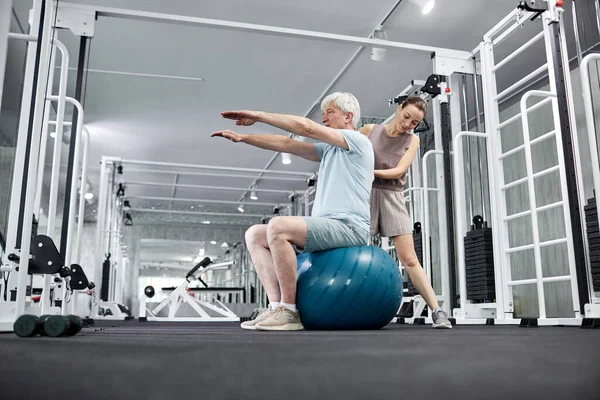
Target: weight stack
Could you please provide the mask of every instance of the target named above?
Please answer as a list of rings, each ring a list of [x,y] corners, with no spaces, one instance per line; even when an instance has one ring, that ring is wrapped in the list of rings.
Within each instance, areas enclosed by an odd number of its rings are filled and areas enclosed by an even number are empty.
[[[467,300],[492,301],[495,299],[495,283],[492,232],[491,228],[485,226],[483,218],[478,215],[473,218],[472,230],[468,232],[464,240],[466,274]]]
[[[584,207],[589,248],[589,252],[592,280],[593,286],[595,291],[600,291],[600,231],[598,223],[598,215],[596,201],[595,197],[588,200],[588,205]]]
[[[414,225],[413,236],[414,247],[417,258],[421,266],[423,265],[423,257],[422,240],[423,240],[422,233],[422,227],[420,222],[416,222]],[[407,280],[408,291],[407,296],[414,296],[419,294],[417,290],[414,286],[411,279],[409,277]]]

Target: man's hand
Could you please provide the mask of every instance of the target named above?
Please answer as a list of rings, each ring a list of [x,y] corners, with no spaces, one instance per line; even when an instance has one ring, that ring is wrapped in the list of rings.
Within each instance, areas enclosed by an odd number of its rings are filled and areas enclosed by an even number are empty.
[[[248,126],[252,125],[259,120],[259,112],[255,111],[242,110],[240,111],[229,111],[221,112],[221,115],[225,118],[229,119],[236,120],[236,125],[243,126]]]
[[[222,131],[218,131],[211,134],[211,137],[222,137],[236,143],[241,142],[243,141],[246,135],[243,135],[230,130],[220,130]]]

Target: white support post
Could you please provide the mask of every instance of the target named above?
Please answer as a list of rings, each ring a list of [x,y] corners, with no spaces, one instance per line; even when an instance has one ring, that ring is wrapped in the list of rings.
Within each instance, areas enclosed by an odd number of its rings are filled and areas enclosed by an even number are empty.
[[[10,30],[10,26],[12,13],[12,0],[0,0],[0,99],[2,99],[3,91],[3,87],[7,57],[8,47],[8,38]]]
[[[49,63],[50,51],[50,41],[52,34],[52,21],[55,9],[53,2],[46,2],[46,8],[44,13],[40,52],[38,61],[39,69],[37,85],[35,92],[35,102],[31,140],[29,151],[29,163],[31,175],[27,181],[25,200],[23,212],[23,224],[21,233],[20,254],[15,312],[15,318],[25,313],[26,293],[25,289],[28,281],[29,259],[31,240],[35,194],[37,183],[35,177],[37,164],[39,156],[39,149],[45,103],[45,97]],[[30,127],[27,122],[25,127]]]
[[[107,211],[107,202],[109,189],[108,186],[108,163],[112,161],[110,157],[103,156],[101,161],[100,184],[98,200],[96,236],[96,262],[94,266],[94,281],[98,292],[101,292],[102,288],[102,272],[105,253],[105,222]],[[92,315],[97,315],[97,304],[93,305]]]
[[[81,138],[83,126],[84,112],[82,105],[76,100],[70,97],[65,97],[64,100],[77,108],[78,114],[76,132],[76,138],[71,138],[71,140],[76,140],[76,147],[74,159],[73,178],[72,177],[70,204],[70,213],[68,217],[71,221],[75,218],[76,210],[76,204],[78,191],[77,188],[79,181],[79,168],[80,158],[82,151],[82,144],[83,140]],[[74,234],[75,224],[69,224],[68,235],[64,264],[67,266],[71,265],[73,242]],[[57,96],[48,96],[48,100],[57,101],[61,99]]]
[[[503,192],[499,189],[504,183],[504,175],[499,171],[502,171],[502,161],[497,157],[502,151],[498,103],[496,99],[497,93],[496,75],[493,71],[494,63],[494,49],[492,39],[488,33],[481,44],[480,51],[482,82],[482,94],[484,102],[485,121],[485,130],[489,136],[487,146],[487,155],[489,170],[488,176],[490,192],[490,220],[492,228],[495,228],[493,239],[495,274],[495,285],[497,312],[497,318],[500,320],[512,318],[513,310],[513,296],[512,289],[504,284],[510,279],[510,258],[503,250],[508,247],[508,235],[504,225],[503,218],[506,214],[506,205]]]
[[[83,126],[82,132],[83,136],[82,163],[81,186],[79,197],[79,205],[77,227],[77,236],[75,246],[75,252],[74,263],[79,264],[81,263],[82,240],[83,234],[83,226],[85,215],[85,209],[86,201],[85,197],[86,193],[86,185],[88,173],[88,161],[90,138],[89,131]]]
[[[423,267],[425,270],[426,274],[431,281],[432,263],[429,256],[430,252],[429,243],[429,198],[428,175],[428,167],[427,163],[430,156],[433,155],[443,155],[443,151],[439,150],[430,150],[424,154],[422,164],[423,162],[423,193],[422,212],[424,216],[422,227],[422,238],[423,260]],[[444,286],[442,289],[442,296],[444,296],[444,304],[448,304],[447,297],[449,292],[444,292]],[[442,192],[438,186],[438,195]],[[441,264],[442,268],[444,268],[443,262]],[[444,218],[439,218],[440,222]]]
[[[33,79],[36,62],[36,42],[29,41],[27,45],[27,51],[22,94],[21,101],[21,108],[18,129],[12,181],[10,191],[10,195],[6,236],[6,254],[16,253],[16,248],[20,246],[16,242],[19,216],[21,204],[21,197],[22,191],[27,189],[22,187],[29,125],[29,120],[31,111],[30,106],[34,89],[33,84]],[[39,29],[41,16],[42,0],[34,0],[31,18],[30,34],[37,34]],[[10,330],[12,330],[12,323],[16,317],[15,312],[15,308],[8,302],[4,303],[6,307],[2,314],[3,319],[7,319],[10,324]],[[18,273],[11,273],[8,282],[8,286],[12,288],[17,286]],[[22,291],[26,290],[24,285]]]
[[[572,226],[569,197],[567,187],[567,179],[573,179],[567,177],[561,132],[560,111],[557,98],[553,95],[551,104],[556,135],[556,145],[563,205],[563,214],[566,234],[568,263],[571,277],[571,288],[574,314],[575,318],[580,318],[584,311],[580,307],[573,233],[570,227]],[[578,149],[578,136],[574,118],[575,114],[573,106],[570,73],[566,42],[563,34],[558,42],[562,49],[563,58],[562,60],[567,96],[568,111],[573,149]],[[549,24],[558,22],[563,30],[562,18],[560,18],[554,5],[553,12],[548,13],[549,18],[553,16],[557,19],[545,18],[543,26],[546,45],[546,56],[548,61],[550,77],[556,76],[552,59],[557,56],[552,51],[551,41],[554,40]],[[575,178],[578,188],[578,201],[583,202],[583,175],[580,158],[575,150]],[[558,93],[556,80],[550,78],[550,91],[554,94]],[[585,214],[580,214],[582,225],[585,228]],[[585,245],[583,250],[587,252]],[[590,285],[589,279],[586,279]]]
[[[438,189],[437,204],[439,216],[438,221],[439,243],[439,254],[444,255],[448,254],[448,228],[445,216],[444,218],[446,207],[444,172],[444,166],[443,157],[436,157],[436,188]],[[441,111],[441,101],[447,97],[445,94],[434,99],[433,100],[434,140],[435,146],[435,150],[440,152],[439,154],[443,154],[442,141],[442,129],[441,122],[442,118]],[[449,297],[450,291],[450,286],[449,271],[451,263],[446,256],[440,256],[440,273],[442,294],[448,297],[445,302],[446,306],[446,311],[450,313],[451,302]]]
[[[66,90],[67,91],[69,55],[65,46],[59,41],[55,39],[53,43],[56,49],[61,52],[61,63],[57,110],[56,131],[53,154],[51,178],[49,201],[47,213],[47,226],[46,235],[54,240],[56,235],[55,229],[56,211],[60,170],[60,164],[62,145]],[[43,282],[41,306],[41,315],[50,313],[50,299],[49,294],[52,276],[46,275]],[[45,166],[44,162],[40,162],[38,194],[41,198],[41,186],[43,171]],[[47,139],[47,126],[45,123],[43,134],[46,134],[45,142]],[[53,86],[49,85],[49,92]],[[45,150],[41,155],[45,157]],[[39,203],[35,210],[39,209]],[[55,65],[52,63],[51,68]],[[46,103],[50,103],[49,99]],[[54,75],[50,74],[51,78]],[[47,117],[50,114],[46,113]]]

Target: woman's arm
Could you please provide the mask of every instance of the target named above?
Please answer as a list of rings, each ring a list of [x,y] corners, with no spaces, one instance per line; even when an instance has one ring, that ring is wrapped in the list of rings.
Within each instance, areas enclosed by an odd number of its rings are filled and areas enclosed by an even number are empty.
[[[390,169],[384,170],[375,170],[375,177],[383,179],[397,179],[404,175],[411,165],[417,152],[419,146],[420,140],[415,134],[412,139],[409,147],[400,160],[396,167]]]

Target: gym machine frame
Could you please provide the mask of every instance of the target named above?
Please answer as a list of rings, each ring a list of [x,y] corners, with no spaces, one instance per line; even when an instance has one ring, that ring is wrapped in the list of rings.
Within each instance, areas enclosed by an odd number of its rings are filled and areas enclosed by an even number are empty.
[[[27,311],[38,313],[69,313],[67,295],[67,280],[61,280],[63,290],[61,310],[52,310],[49,297],[52,275],[45,274],[40,307],[26,308],[26,290],[30,261],[33,214],[39,214],[46,144],[48,135],[49,113],[48,109],[52,100],[58,103],[57,120],[52,122],[57,128],[53,162],[47,234],[51,243],[54,228],[59,167],[63,128],[69,124],[64,122],[64,111],[65,101],[73,104],[75,108],[71,145],[71,156],[69,160],[69,183],[65,200],[67,216],[63,221],[63,231],[61,247],[64,260],[63,265],[76,275],[77,281],[70,281],[76,287],[85,286],[89,284],[80,266],[71,262],[75,252],[75,262],[79,262],[83,216],[85,204],[84,193],[80,194],[79,221],[75,247],[71,241],[73,237],[78,178],[79,158],[83,158],[82,179],[87,177],[87,154],[89,147],[89,134],[83,128],[83,109],[77,100],[65,96],[68,70],[68,53],[64,45],[55,38],[52,23],[57,11],[52,2],[34,0],[30,32],[38,32],[38,36],[9,33],[5,34],[7,39],[24,40],[29,42],[27,53],[21,112],[16,146],[15,167],[13,174],[7,237],[7,260],[18,264],[18,268],[4,262],[0,268],[4,272],[9,272],[8,287],[16,287],[16,301],[0,301],[0,331],[11,331],[14,320]],[[53,74],[45,74],[42,68],[49,65],[53,70],[57,48],[62,54],[58,97],[51,94]],[[11,2],[5,2],[2,6],[11,9]],[[46,240],[42,238],[36,241],[41,246]],[[80,139],[83,131],[83,147]],[[19,252],[28,256],[18,256]]]
[[[491,173],[489,177],[491,192],[492,224],[496,229],[493,237],[496,292],[496,303],[471,304],[467,301],[461,301],[461,307],[453,309],[457,323],[485,323],[491,317],[496,324],[518,324],[525,321],[512,318],[513,310],[512,286],[533,284],[537,287],[539,311],[535,324],[544,325],[582,325],[583,304],[589,299],[588,292],[589,273],[584,256],[586,252],[582,236],[581,219],[578,208],[583,196],[582,190],[578,190],[577,183],[582,182],[582,173],[579,160],[573,155],[573,147],[578,148],[575,126],[569,118],[574,115],[565,39],[563,34],[562,9],[551,4],[549,9],[529,11],[514,24],[512,20],[520,14],[517,8],[484,36],[484,41],[473,53],[481,53],[486,133],[460,132],[466,134],[488,137],[487,150]],[[534,71],[499,94],[496,87],[495,72],[542,38],[545,39],[547,63]],[[528,18],[541,16],[544,30],[496,65],[494,61],[494,46],[504,40]],[[574,318],[548,318],[546,314],[544,290],[544,283],[568,281],[571,287]],[[528,91],[521,98],[519,114],[500,123],[498,105],[500,100],[517,91],[548,69],[550,91]],[[569,274],[564,276],[542,277],[541,247],[566,244],[569,267]],[[537,212],[563,207],[566,237],[540,243]],[[536,205],[534,179],[558,171],[563,195],[561,201],[540,207]],[[559,165],[533,174],[530,145],[555,136]],[[552,105],[555,129],[533,140],[529,139],[528,113],[548,103]],[[509,248],[506,222],[531,215],[532,220],[533,244]],[[534,250],[536,279],[513,280],[510,275],[510,254],[529,250]],[[530,207],[528,211],[506,216],[505,190],[523,183],[528,184]],[[507,184],[503,184],[502,159],[524,150],[527,170],[526,177]],[[522,122],[524,144],[502,154],[499,136],[501,129],[521,118]],[[459,173],[455,178],[457,188],[455,195],[457,222],[457,237],[460,241],[466,232],[461,193],[464,186]],[[458,246],[459,276],[461,299],[466,299],[466,281],[463,248]],[[454,147],[455,167],[457,169],[463,143],[455,139]],[[548,98],[527,109],[527,100],[532,96]],[[577,176],[577,182],[572,179],[567,180],[567,176]]]

